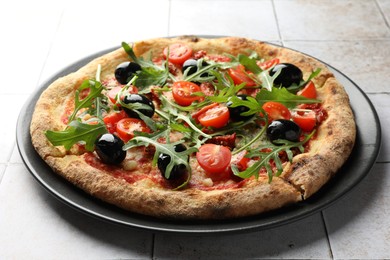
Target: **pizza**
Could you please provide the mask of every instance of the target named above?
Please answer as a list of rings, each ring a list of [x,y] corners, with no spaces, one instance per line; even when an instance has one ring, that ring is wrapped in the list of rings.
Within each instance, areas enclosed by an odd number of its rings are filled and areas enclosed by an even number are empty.
[[[54,81],[41,95],[36,104],[30,127],[32,144],[44,161],[58,174],[93,197],[127,210],[132,214],[140,214],[164,219],[193,220],[229,219],[256,215],[304,201],[321,189],[339,170],[349,157],[355,143],[356,129],[354,118],[347,93],[326,65],[311,57],[296,51],[247,38],[227,37],[209,39],[190,36],[172,38],[159,38],[130,43],[123,42],[121,47],[94,59],[78,70]]]

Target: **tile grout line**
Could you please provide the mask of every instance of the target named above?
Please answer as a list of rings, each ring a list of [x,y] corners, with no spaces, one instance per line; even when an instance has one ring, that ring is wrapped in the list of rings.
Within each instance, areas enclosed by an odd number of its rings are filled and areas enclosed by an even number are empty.
[[[387,20],[386,16],[383,11],[380,4],[379,4],[378,0],[375,0],[376,5],[379,10],[380,13],[388,29],[390,29],[390,25],[388,20]]]
[[[167,36],[170,36],[170,30],[171,16],[171,12],[172,0],[168,0],[168,17],[167,32]]]
[[[282,46],[284,46],[284,41],[281,34],[280,27],[277,14],[275,5],[274,0],[271,0],[271,2],[273,10],[275,20],[278,32],[279,40],[280,41]]]
[[[330,241],[330,237],[329,234],[325,220],[324,213],[325,212],[321,211],[321,217],[323,224],[326,236],[326,240],[329,248],[329,251],[331,259],[334,259],[334,257]]]

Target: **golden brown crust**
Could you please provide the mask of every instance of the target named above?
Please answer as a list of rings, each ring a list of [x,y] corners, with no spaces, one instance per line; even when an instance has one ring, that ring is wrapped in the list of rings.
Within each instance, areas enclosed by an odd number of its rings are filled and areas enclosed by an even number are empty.
[[[316,68],[322,68],[321,73],[314,81],[324,108],[329,116],[319,127],[316,140],[311,141],[309,152],[295,156],[292,163],[287,163],[281,177],[274,177],[270,184],[265,177],[249,180],[241,188],[208,191],[193,189],[186,189],[178,191],[149,186],[141,182],[136,185],[131,185],[122,179],[116,178],[100,169],[90,166],[75,146],[70,152],[61,147],[53,147],[47,140],[44,134],[46,130],[61,130],[66,126],[61,119],[67,101],[71,100],[75,90],[83,80],[95,77],[97,65],[102,64],[102,81],[112,74],[117,64],[128,59],[127,55],[121,48],[92,61],[80,70],[55,81],[43,93],[36,105],[30,129],[33,145],[42,158],[59,174],[91,195],[130,211],[158,217],[184,219],[217,219],[248,216],[279,208],[309,197],[321,188],[338,170],[348,157],[354,144],[356,130],[347,94],[324,64],[310,57],[291,50],[244,38],[233,38],[203,39],[195,37],[182,37],[169,39],[164,38],[138,42],[133,46],[136,56],[146,56],[151,53],[161,53],[166,46],[175,42],[185,42],[195,50],[205,50],[209,53],[218,54],[229,53],[235,55],[255,51],[267,60],[278,56],[281,62],[295,63],[304,73],[304,79]]]

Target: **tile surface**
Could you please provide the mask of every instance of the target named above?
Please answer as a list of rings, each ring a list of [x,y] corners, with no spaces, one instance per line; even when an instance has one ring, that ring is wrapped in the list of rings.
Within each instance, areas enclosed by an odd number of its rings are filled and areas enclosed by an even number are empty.
[[[0,2],[0,27],[3,37],[0,43],[0,70],[3,74],[0,90],[0,199],[0,259],[227,259],[280,259],[390,259],[390,199],[389,195],[390,181],[389,106],[390,94],[389,79],[390,57],[390,0],[211,0],[119,0],[110,6],[101,0],[78,1],[74,0],[49,2],[45,0]],[[205,236],[147,232],[125,228],[89,217],[61,203],[50,195],[37,183],[24,166],[15,144],[15,126],[20,109],[29,95],[43,82],[59,70],[86,56],[108,48],[119,46],[122,41],[131,41],[155,37],[182,34],[220,35],[244,36],[278,43],[312,55],[331,65],[353,80],[368,96],[377,110],[382,127],[382,148],[376,163],[370,173],[355,189],[326,209],[294,223],[267,230],[237,234],[211,235]]]
[[[1,183],[0,196],[0,230],[6,231],[6,236],[3,231],[0,237],[1,248],[0,253],[0,259],[10,259],[14,257],[21,259],[48,259],[52,258],[61,259],[117,259],[121,258],[142,259],[151,258],[152,234],[144,232],[127,229],[121,226],[106,223],[82,214],[61,203],[46,192],[33,178],[27,171],[23,165],[9,165]],[[16,218],[21,220],[11,230],[6,227]]]
[[[315,1],[305,0],[298,1],[282,0],[274,0],[275,8],[278,19],[282,40],[338,40],[375,39],[390,38],[390,33],[382,16],[374,0],[319,0]]]

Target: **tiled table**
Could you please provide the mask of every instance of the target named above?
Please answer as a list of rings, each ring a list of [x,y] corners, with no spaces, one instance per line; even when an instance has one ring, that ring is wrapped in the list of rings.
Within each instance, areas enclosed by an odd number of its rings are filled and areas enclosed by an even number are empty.
[[[390,0],[225,0],[155,0],[132,1],[128,0],[108,1],[24,1],[14,0],[9,3],[2,1],[0,5],[0,24],[2,36],[0,54],[1,85],[0,90],[0,113],[1,117],[0,140],[0,259],[49,259],[184,258],[241,258],[286,258],[357,259],[390,258],[390,155],[389,130],[390,94]],[[132,229],[104,222],[85,215],[61,203],[46,192],[32,177],[22,162],[15,144],[15,127],[20,108],[35,88],[57,71],[80,58],[104,49],[119,45],[122,40],[130,41],[161,36],[181,35],[182,34],[244,36],[276,43],[308,53],[332,65],[347,75],[365,91],[377,109],[382,125],[382,150],[370,174],[350,193],[325,210],[296,222],[268,230],[238,234],[211,235],[207,236],[160,233]]]

